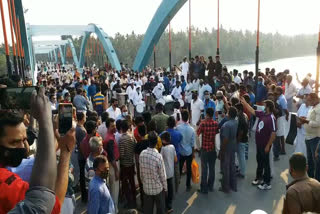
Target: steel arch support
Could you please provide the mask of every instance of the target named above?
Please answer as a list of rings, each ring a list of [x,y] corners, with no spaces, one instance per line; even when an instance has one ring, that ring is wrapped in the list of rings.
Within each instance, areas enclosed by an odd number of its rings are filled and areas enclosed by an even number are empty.
[[[157,44],[162,34],[167,26],[169,22],[186,2],[188,0],[163,0],[152,19],[145,34],[144,38],[141,44],[134,62],[133,69],[136,71],[141,71],[147,64],[152,54],[154,44]]]
[[[70,46],[74,62],[77,68],[80,69],[79,62],[76,52],[76,50],[74,46],[73,42],[69,37],[68,39],[68,45]],[[65,49],[66,51],[66,48]]]
[[[62,50],[61,45],[59,45],[59,50],[61,58],[61,61],[64,66],[65,64],[65,56]]]
[[[106,53],[113,68],[120,71],[121,69],[120,63],[116,53],[109,38],[109,37],[101,28],[94,24],[88,24],[94,27],[94,32],[97,36],[100,42],[101,42]],[[91,32],[86,32],[84,36],[83,37],[81,46],[80,57],[80,64],[79,62],[80,67],[83,67],[84,63],[85,47],[87,40],[90,35]]]
[[[55,59],[55,63],[58,63],[58,57],[56,49],[53,50],[53,51]]]

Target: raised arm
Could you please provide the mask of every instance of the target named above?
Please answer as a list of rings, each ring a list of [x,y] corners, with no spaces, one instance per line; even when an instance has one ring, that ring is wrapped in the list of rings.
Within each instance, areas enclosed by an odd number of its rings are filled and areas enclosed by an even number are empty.
[[[30,187],[38,186],[42,186],[47,188],[55,192],[55,184],[57,175],[56,162],[56,156],[54,140],[54,136],[52,120],[51,118],[52,116],[50,104],[48,97],[45,96],[45,90],[42,86],[37,93],[33,92],[31,100],[31,113],[34,118],[38,121],[39,125],[39,132],[37,146],[37,153],[34,164],[30,180]]]
[[[255,110],[249,105],[251,104],[248,104],[244,98],[245,97],[240,97],[240,100],[244,107],[246,109],[253,115],[255,116]]]

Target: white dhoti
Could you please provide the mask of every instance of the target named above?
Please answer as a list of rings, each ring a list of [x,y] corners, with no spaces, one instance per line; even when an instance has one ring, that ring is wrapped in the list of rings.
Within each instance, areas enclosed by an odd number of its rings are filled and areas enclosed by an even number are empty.
[[[296,139],[295,142],[295,148],[294,152],[297,153],[295,152],[300,152],[304,154],[306,158],[307,156],[307,154],[305,140],[305,132],[304,128],[298,128],[297,133]]]

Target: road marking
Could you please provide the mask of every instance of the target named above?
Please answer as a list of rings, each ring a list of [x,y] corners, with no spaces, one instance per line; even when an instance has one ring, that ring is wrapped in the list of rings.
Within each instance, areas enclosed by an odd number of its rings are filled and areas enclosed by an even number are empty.
[[[195,193],[187,200],[187,203],[188,205],[182,213],[183,214],[191,207],[195,200],[198,196],[197,192],[193,192]]]

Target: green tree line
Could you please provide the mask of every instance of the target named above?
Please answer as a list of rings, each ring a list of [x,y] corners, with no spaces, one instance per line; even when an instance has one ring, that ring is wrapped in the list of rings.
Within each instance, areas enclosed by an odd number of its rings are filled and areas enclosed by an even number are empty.
[[[315,54],[317,43],[317,34],[310,35],[300,34],[302,35],[288,36],[282,35],[278,33],[260,33],[260,61],[267,61],[281,58],[294,57]],[[255,58],[256,40],[256,33],[251,31],[231,30],[227,30],[221,27],[220,32],[220,52],[222,64],[229,63],[253,63]],[[136,55],[143,39],[144,35],[133,32],[125,35],[118,33],[111,37],[112,44],[115,49],[120,62],[132,66]],[[217,31],[213,28],[210,30],[206,29],[202,30],[192,27],[192,56],[198,55],[211,56],[215,56],[217,45]],[[172,43],[172,64],[178,64],[184,56],[188,56],[188,32],[188,30],[171,33]],[[169,34],[166,30],[162,35],[156,47],[156,60],[157,66],[163,66],[167,67],[169,63]],[[0,45],[0,73],[6,70],[4,51],[4,44]],[[82,37],[73,37],[74,46],[79,57]],[[93,57],[87,58],[90,65],[94,60],[97,65],[97,57]],[[46,60],[47,54],[36,57],[40,60]],[[153,57],[151,56],[149,61],[149,65],[153,65]],[[71,36],[62,36],[61,39],[72,38]],[[105,53],[103,58],[106,59]],[[67,61],[72,61],[72,58]],[[103,63],[100,57],[101,64]]]

